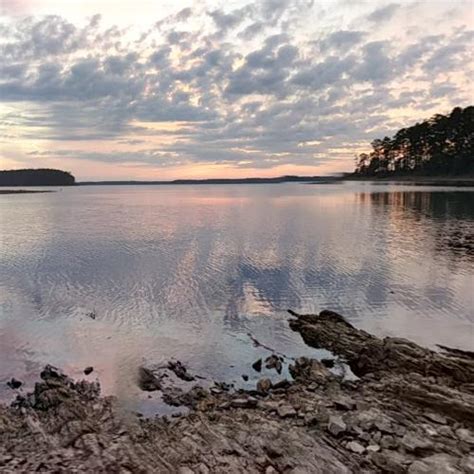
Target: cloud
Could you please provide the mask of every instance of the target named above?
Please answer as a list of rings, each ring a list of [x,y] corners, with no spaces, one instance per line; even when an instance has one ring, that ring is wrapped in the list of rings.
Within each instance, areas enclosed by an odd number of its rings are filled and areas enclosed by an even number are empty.
[[[395,13],[400,7],[400,4],[392,3],[385,6],[379,8],[375,10],[367,16],[367,19],[372,22],[377,23],[385,22],[391,19]]]
[[[10,18],[0,24],[0,103],[5,111],[0,121],[0,134],[19,144],[44,142],[44,146],[62,150],[62,157],[125,165],[134,161],[145,167],[163,167],[196,163],[224,164],[236,168],[270,169],[283,165],[314,167],[336,160],[349,160],[362,144],[436,111],[446,112],[459,101],[468,100],[472,90],[472,59],[469,55],[472,33],[461,16],[448,33],[445,23],[433,26],[429,35],[404,25],[402,29],[363,28],[359,17],[345,23],[331,19],[332,11],[326,11],[324,23],[318,5],[308,1],[286,0],[264,0],[233,8],[218,8],[208,11],[194,7],[182,9],[145,29],[105,25],[100,14],[78,23],[58,16]],[[389,4],[370,13],[369,20],[377,23],[388,21],[403,5]],[[91,140],[103,142],[100,151],[91,152],[86,145]],[[34,155],[38,158],[55,155],[48,149],[46,155]],[[67,147],[67,142],[75,142],[76,148]]]
[[[326,39],[322,41],[321,45],[323,49],[331,48],[338,49],[351,48],[355,46],[361,42],[363,38],[366,34],[362,31],[346,30],[339,30],[341,31],[336,31],[328,35]]]

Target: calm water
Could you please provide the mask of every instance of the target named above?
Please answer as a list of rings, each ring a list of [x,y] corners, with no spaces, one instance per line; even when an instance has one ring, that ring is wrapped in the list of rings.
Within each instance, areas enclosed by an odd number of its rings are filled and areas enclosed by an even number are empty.
[[[239,380],[242,373],[251,375],[249,385],[256,382],[249,365],[266,351],[253,345],[247,333],[287,355],[316,354],[288,329],[286,308],[309,313],[326,308],[339,311],[360,327],[376,333],[406,337],[430,346],[439,343],[472,350],[474,346],[474,254],[450,244],[454,238],[474,235],[474,189],[389,186],[351,183],[334,185],[284,184],[280,185],[95,187],[66,188],[54,194],[0,195],[0,397],[11,397],[3,382],[14,375],[30,384],[40,367],[49,361],[77,376],[85,366],[93,365],[107,393],[116,393],[131,404],[141,396],[132,381],[137,365],[179,358],[194,373],[221,380]],[[93,320],[86,315],[92,311],[98,316]]]

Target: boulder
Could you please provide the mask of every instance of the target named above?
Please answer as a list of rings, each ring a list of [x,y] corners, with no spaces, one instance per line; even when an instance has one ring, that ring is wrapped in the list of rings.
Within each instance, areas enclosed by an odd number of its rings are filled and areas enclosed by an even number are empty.
[[[338,436],[343,433],[347,430],[347,426],[346,424],[340,416],[330,416],[329,419],[327,429],[332,435],[337,437]]]

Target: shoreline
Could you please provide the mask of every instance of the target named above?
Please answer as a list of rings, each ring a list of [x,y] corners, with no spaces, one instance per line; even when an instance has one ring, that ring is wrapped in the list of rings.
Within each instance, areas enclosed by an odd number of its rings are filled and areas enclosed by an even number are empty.
[[[371,182],[375,184],[395,184],[418,185],[441,186],[474,187],[474,177],[468,176],[464,177],[442,176],[402,176],[370,177],[348,176],[343,178],[344,181],[359,182]]]
[[[187,414],[150,419],[124,411],[113,397],[101,397],[98,382],[74,381],[54,368],[46,367],[33,393],[19,396],[11,406],[0,405],[0,469],[4,472],[30,472],[35,470],[89,472],[175,472],[183,474],[218,472],[280,473],[406,472],[411,473],[474,472],[474,353],[446,348],[437,353],[400,338],[380,339],[354,327],[341,316],[328,310],[316,315],[301,315],[291,311],[290,328],[299,333],[308,346],[330,350],[335,358],[322,361],[301,357],[288,366],[293,379],[272,383],[266,378],[259,379],[256,389],[231,391],[226,385],[217,383],[209,389],[199,388],[199,382],[179,363],[165,367],[193,388],[187,391],[180,388],[163,388],[162,377],[158,371],[146,368],[138,369],[137,382],[143,390],[158,391],[168,403],[188,409]],[[345,363],[358,378],[351,380],[332,373],[328,366]],[[265,360],[255,361],[254,371],[263,364],[276,370],[284,362],[275,354]]]
[[[22,189],[18,190],[13,190],[9,189],[5,190],[0,189],[0,195],[19,194],[27,194],[48,193],[52,193],[57,191],[49,190],[26,190]]]

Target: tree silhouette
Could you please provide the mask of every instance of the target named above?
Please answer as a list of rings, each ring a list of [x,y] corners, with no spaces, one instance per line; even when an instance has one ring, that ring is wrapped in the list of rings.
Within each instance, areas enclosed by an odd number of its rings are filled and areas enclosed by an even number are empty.
[[[399,130],[392,138],[388,137],[373,140],[371,144],[372,150],[369,154],[363,153],[357,157],[355,174],[362,176],[388,176],[413,174],[418,175],[467,175],[474,174],[474,107],[470,106],[463,109],[456,106],[448,116],[437,114],[429,119],[410,127]]]
[[[14,170],[0,171],[0,186],[60,186],[75,185],[75,179],[73,175],[68,172],[52,169],[23,169],[21,170]]]

